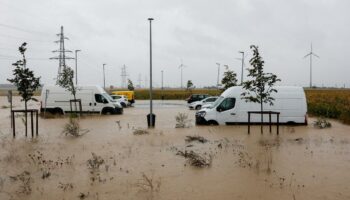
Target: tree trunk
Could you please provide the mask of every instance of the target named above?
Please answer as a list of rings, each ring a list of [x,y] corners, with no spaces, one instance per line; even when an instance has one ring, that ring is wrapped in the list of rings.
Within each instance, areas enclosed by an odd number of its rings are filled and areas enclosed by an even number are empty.
[[[75,109],[75,113],[77,113],[77,108],[76,95],[74,93],[73,97],[74,95],[74,99]]]
[[[262,98],[259,100],[261,101],[260,106],[261,104],[261,134],[263,134],[263,112],[262,114],[263,110],[263,105]]]
[[[75,114],[77,114],[77,110],[76,97],[76,89],[75,91],[73,80],[71,80],[72,82],[71,86],[73,90],[72,91],[73,96],[74,100],[75,110]]]
[[[27,101],[25,101],[25,136],[27,136]]]

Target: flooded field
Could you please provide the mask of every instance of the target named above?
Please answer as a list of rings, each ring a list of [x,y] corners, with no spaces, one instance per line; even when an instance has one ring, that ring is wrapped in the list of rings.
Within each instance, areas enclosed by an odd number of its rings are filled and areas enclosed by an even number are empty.
[[[276,135],[275,130],[270,134],[266,126],[264,135],[260,135],[260,127],[253,127],[250,135],[247,134],[247,126],[194,126],[194,111],[187,109],[184,101],[155,101],[154,110],[156,117],[156,129],[147,129],[146,116],[148,112],[148,101],[137,101],[135,107],[125,109],[123,115],[102,116],[98,115],[84,115],[80,121],[81,128],[87,133],[79,137],[66,136],[62,133],[64,125],[68,122],[68,117],[47,119],[39,118],[39,137],[34,139],[24,137],[22,116],[17,116],[17,137],[13,140],[10,125],[10,113],[6,97],[0,97],[0,199],[28,199],[32,200],[43,199],[57,200],[68,199],[221,199],[288,199],[292,200],[329,199],[350,199],[350,126],[344,125],[332,120],[332,127],[327,129],[318,129],[313,127],[312,123],[315,119],[309,118],[309,126],[280,126],[280,135]],[[179,113],[189,114],[190,128],[176,128],[175,116]],[[20,108],[21,102],[16,98],[15,108]],[[39,108],[39,103],[30,103],[30,107]],[[201,136],[193,139],[186,136]]]

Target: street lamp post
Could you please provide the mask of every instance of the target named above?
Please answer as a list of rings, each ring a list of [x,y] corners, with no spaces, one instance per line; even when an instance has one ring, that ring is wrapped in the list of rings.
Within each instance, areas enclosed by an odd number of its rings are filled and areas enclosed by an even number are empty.
[[[219,89],[219,81],[220,67],[220,63],[215,63],[218,65],[218,69],[217,82],[217,89]]]
[[[78,80],[77,65],[77,61],[78,57],[77,59],[77,53],[82,50],[75,50],[75,72],[76,86],[78,84]]]
[[[240,51],[238,52],[242,54],[242,62],[241,75],[241,86],[243,83],[243,74],[244,60],[244,52],[242,51]]]
[[[163,90],[164,89],[163,84],[163,75],[164,71],[162,69],[161,71],[161,89]]]
[[[105,90],[105,65],[107,64],[103,64],[103,76],[104,88]]]
[[[148,18],[150,25],[150,88],[149,92],[150,90],[149,96],[150,94],[150,106],[149,123],[149,127],[153,127],[153,124],[155,119],[152,117],[154,117],[153,113],[153,109],[152,94],[152,21],[155,19],[151,18]]]
[[[162,69],[161,72],[161,89],[162,93],[161,91],[162,95],[161,96],[162,100],[164,100],[164,96],[163,92],[164,88],[163,83],[163,75],[164,71]]]

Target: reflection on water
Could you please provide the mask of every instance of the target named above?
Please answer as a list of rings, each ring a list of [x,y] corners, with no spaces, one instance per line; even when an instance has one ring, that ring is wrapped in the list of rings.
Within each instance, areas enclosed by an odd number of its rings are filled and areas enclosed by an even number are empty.
[[[187,102],[185,101],[179,101],[157,100],[153,100],[153,107],[156,108],[183,108],[187,106]],[[137,103],[135,103],[135,107],[138,108],[149,108],[150,106],[150,101],[137,101]]]

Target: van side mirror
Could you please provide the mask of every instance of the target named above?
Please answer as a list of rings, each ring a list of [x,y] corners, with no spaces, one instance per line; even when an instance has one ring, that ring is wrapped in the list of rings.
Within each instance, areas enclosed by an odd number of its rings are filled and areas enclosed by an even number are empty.
[[[105,98],[103,101],[104,104],[108,104],[109,103]]]
[[[219,112],[222,112],[222,108],[219,106],[215,109]]]

